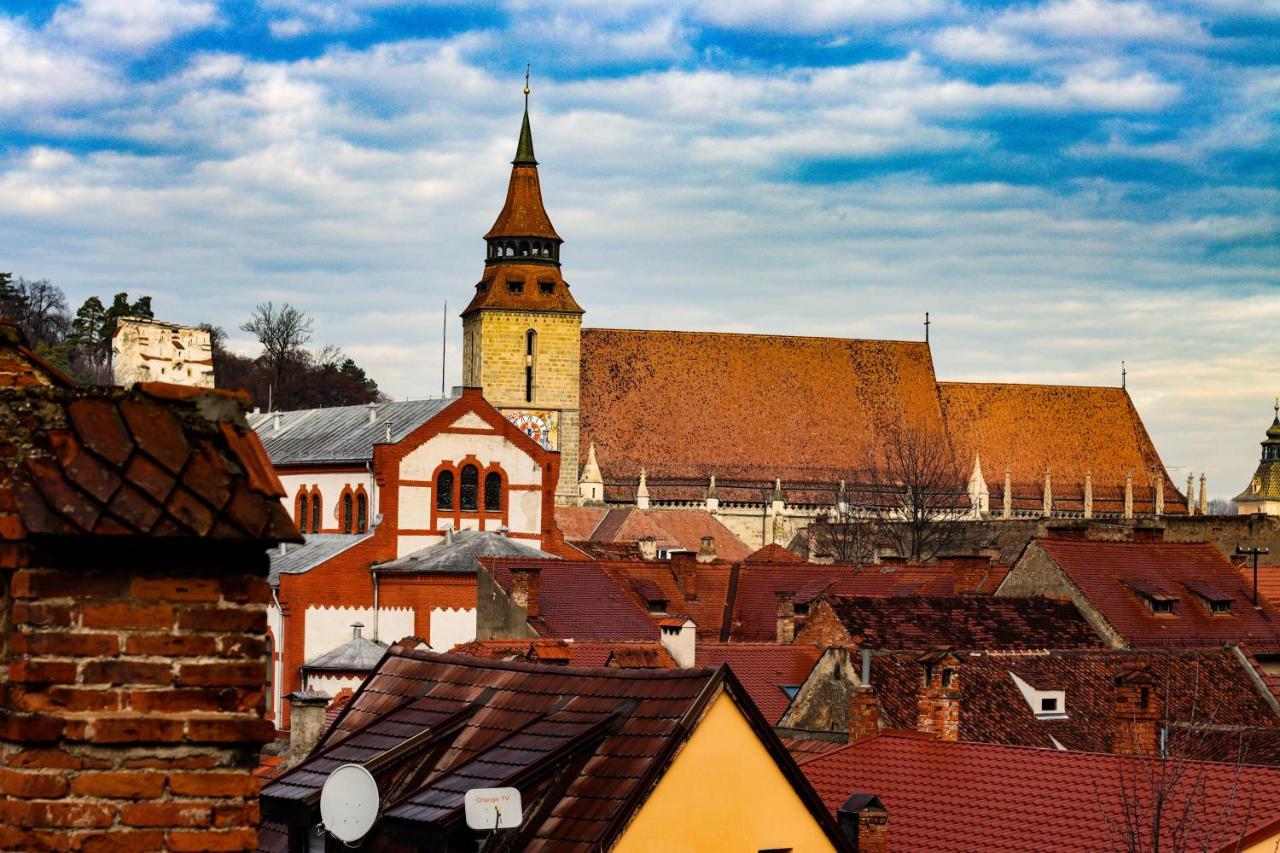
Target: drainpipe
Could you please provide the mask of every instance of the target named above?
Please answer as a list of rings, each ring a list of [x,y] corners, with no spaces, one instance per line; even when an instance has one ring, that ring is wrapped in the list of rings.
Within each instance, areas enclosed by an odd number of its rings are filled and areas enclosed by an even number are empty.
[[[373,599],[372,638],[375,642],[379,642],[379,579],[378,572],[372,569],[373,591]]]
[[[278,589],[272,587],[271,594],[280,615],[280,636],[276,638],[277,646],[274,652],[279,655],[282,663],[285,659],[284,650],[284,642],[287,635],[285,621],[285,615],[278,596]],[[267,662],[272,670],[271,674],[274,691],[282,697],[284,695],[280,679],[284,673],[283,665],[281,666],[279,675],[277,675],[274,656]],[[280,728],[283,716],[283,698],[278,708],[276,704],[276,697],[272,695],[271,700],[274,715],[276,728]]]

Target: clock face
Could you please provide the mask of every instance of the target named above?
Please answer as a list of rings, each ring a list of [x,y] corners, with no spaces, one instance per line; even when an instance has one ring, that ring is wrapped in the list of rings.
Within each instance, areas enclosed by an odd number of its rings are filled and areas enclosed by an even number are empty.
[[[514,425],[527,435],[537,441],[543,446],[549,448],[550,444],[552,426],[548,415],[530,412],[510,413],[510,418]]]

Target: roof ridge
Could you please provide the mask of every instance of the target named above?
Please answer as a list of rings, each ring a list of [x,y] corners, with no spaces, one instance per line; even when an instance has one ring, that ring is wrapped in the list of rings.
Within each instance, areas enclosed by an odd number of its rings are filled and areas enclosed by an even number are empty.
[[[433,652],[425,649],[404,647],[397,642],[388,647],[387,654],[425,661],[435,660],[443,663],[462,664],[483,668],[536,673],[564,677],[568,675],[595,678],[611,678],[629,680],[658,678],[681,679],[709,678],[715,675],[717,669],[709,667],[700,667],[669,669],[652,669],[632,670],[595,667],[566,667],[561,664],[545,664],[517,661],[503,661],[460,654]]]
[[[595,331],[637,333],[657,335],[695,335],[704,336],[773,338],[784,339],[799,339],[809,341],[829,341],[845,343],[878,343],[916,345],[923,347],[929,347],[928,342],[905,339],[873,338],[848,338],[829,335],[815,335],[769,332],[741,332],[710,330],[690,330],[583,327],[582,332]]]
[[[1039,388],[1085,390],[1097,390],[1123,392],[1127,393],[1127,389],[1115,386],[1087,384],[1081,385],[1062,383],[1028,382],[979,381],[961,380],[937,380],[939,386],[946,385],[954,386],[969,385],[998,387]]]

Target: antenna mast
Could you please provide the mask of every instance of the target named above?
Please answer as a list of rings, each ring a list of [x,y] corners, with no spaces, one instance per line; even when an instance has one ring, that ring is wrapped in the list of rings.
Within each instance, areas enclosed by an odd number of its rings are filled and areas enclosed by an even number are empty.
[[[445,398],[445,389],[446,377],[445,379],[447,356],[447,299],[445,299],[442,314],[442,354],[441,377],[441,398]]]

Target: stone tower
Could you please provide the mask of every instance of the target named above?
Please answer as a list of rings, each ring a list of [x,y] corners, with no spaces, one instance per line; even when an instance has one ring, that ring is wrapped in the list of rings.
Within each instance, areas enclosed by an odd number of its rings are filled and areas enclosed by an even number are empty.
[[[1280,398],[1275,403],[1275,416],[1263,442],[1260,462],[1250,483],[1241,494],[1237,495],[1233,500],[1239,514],[1259,513],[1280,516]]]
[[[577,497],[581,318],[584,313],[571,294],[560,270],[560,239],[544,209],[527,108],[527,87],[526,106],[505,202],[493,226],[484,236],[487,248],[483,278],[476,284],[474,297],[463,312],[463,381],[466,386],[483,388],[484,397],[524,431],[561,455],[560,481],[557,487],[557,502],[574,502]]]

